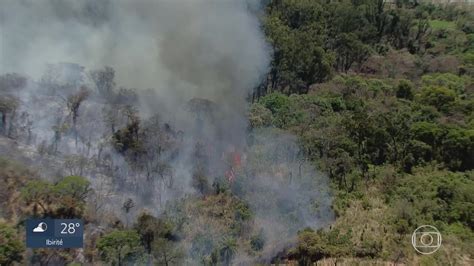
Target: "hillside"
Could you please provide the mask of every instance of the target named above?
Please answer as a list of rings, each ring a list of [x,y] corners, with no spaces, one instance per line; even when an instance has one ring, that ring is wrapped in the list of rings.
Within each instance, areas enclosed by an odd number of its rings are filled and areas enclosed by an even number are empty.
[[[20,2],[0,0],[0,8],[10,12],[0,14],[0,27],[7,35],[0,48],[4,50],[0,73],[0,265],[473,265],[474,247],[474,12],[471,5],[440,5],[426,2],[369,0],[337,1],[291,0],[215,2],[208,0],[174,2],[158,1],[54,1]],[[28,218],[76,218],[84,220],[84,249],[30,249],[25,246],[25,225]],[[412,232],[421,225],[434,225],[442,236],[441,248],[429,256],[418,253],[412,246]]]

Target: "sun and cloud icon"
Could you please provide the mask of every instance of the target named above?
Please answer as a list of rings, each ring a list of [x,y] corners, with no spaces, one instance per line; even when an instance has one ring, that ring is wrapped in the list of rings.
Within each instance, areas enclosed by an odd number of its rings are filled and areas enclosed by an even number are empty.
[[[41,233],[46,231],[47,229],[47,224],[43,222],[40,222],[33,230],[33,232],[37,232]]]

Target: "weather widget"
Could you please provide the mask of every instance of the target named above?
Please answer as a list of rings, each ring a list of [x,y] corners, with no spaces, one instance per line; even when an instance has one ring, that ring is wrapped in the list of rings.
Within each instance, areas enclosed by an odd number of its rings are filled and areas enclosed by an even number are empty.
[[[26,243],[28,248],[83,248],[83,221],[79,219],[29,219],[26,223]]]

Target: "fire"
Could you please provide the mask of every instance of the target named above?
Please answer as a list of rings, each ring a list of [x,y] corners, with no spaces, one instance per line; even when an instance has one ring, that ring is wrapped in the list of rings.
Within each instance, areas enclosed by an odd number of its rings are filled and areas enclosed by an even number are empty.
[[[234,172],[242,167],[242,157],[240,152],[236,150],[235,146],[231,145],[230,145],[227,150],[222,156],[222,158],[229,168],[225,171],[224,175],[230,183],[234,182],[236,177]]]
[[[241,166],[241,154],[239,152],[235,151],[231,154],[232,158],[233,167],[238,168],[242,167]]]
[[[235,174],[233,168],[232,168],[228,170],[227,170],[224,175],[225,175],[225,176],[228,180],[231,184],[232,183],[235,181]]]

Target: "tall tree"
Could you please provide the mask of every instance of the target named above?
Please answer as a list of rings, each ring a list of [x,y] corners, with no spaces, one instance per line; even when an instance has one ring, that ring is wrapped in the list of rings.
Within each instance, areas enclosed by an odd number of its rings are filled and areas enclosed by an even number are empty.
[[[138,234],[135,230],[117,230],[107,234],[98,240],[97,247],[104,261],[110,264],[119,266],[128,264],[139,257],[141,253],[140,238]]]

